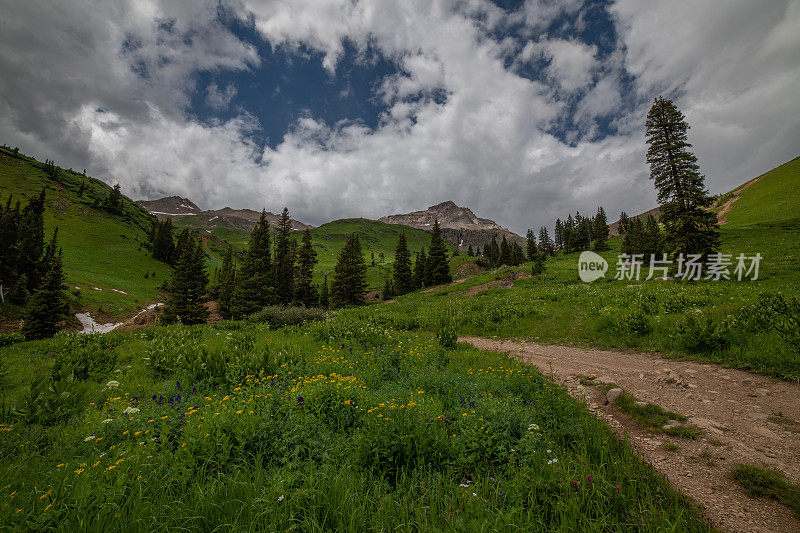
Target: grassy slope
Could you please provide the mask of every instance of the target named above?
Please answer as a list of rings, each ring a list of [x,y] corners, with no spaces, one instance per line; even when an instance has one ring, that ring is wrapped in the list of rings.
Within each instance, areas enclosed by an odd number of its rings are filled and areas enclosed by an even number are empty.
[[[385,276],[391,272],[396,244],[400,233],[405,231],[413,261],[414,254],[422,247],[429,248],[431,236],[429,232],[405,226],[385,223],[368,219],[358,218],[332,221],[310,231],[317,254],[318,263],[315,268],[315,281],[319,283],[325,274],[329,275],[333,272],[338,256],[347,236],[356,231],[359,235],[368,265],[367,274],[367,289],[379,289],[383,287]],[[250,234],[223,224],[210,231],[212,235],[231,244],[234,250],[245,251]],[[176,227],[197,227],[195,217],[177,217],[173,221]],[[211,254],[218,262],[219,250],[212,250]],[[455,247],[447,242],[448,250],[452,251]],[[371,263],[372,253],[375,257],[375,267]],[[216,266],[217,262],[213,259],[210,267]],[[384,260],[380,259],[380,253],[384,253]],[[300,234],[296,233],[295,237],[299,240]]]
[[[796,213],[800,207],[800,195],[791,193],[793,184],[798,183],[798,165],[780,167],[749,188],[729,212],[730,220],[741,221],[740,225],[732,223],[721,226],[722,253],[753,255],[757,252],[763,256],[759,280],[685,283],[670,281],[601,281],[588,285],[579,281],[577,274],[578,254],[560,255],[548,261],[545,275],[532,279],[517,281],[511,289],[492,288],[472,297],[463,295],[468,288],[505,276],[511,269],[492,274],[482,273],[455,287],[446,287],[430,293],[416,293],[398,298],[395,303],[351,312],[373,315],[384,323],[404,328],[434,330],[449,324],[460,333],[533,339],[542,342],[656,350],[710,360],[791,380],[800,380],[800,355],[774,332],[749,332],[731,339],[719,349],[687,353],[676,336],[676,326],[690,313],[700,312],[711,317],[719,327],[742,307],[756,303],[762,294],[782,293],[789,297],[800,294],[797,266],[800,262],[800,219],[769,220],[776,213],[756,206],[770,202],[768,195],[777,195],[783,198],[780,214]],[[645,309],[645,332],[638,334],[630,321],[639,309]],[[612,249],[602,254],[613,268],[620,245],[619,238],[610,240]],[[530,264],[517,268],[529,271]],[[788,194],[778,192],[788,188]]]
[[[782,222],[800,219],[800,156],[766,173],[750,186],[743,190],[726,215],[728,221],[725,226],[736,227],[767,222]]]
[[[45,231],[48,241],[55,227],[59,227],[59,243],[63,248],[66,279],[73,294],[80,287],[76,303],[78,308],[90,310],[94,316],[107,320],[129,316],[157,297],[156,289],[168,276],[169,268],[161,262],[154,260],[146,250],[140,248],[139,243],[147,240],[146,230],[150,217],[143,209],[126,199],[124,204],[125,216],[121,217],[93,207],[94,198],[106,198],[111,187],[99,181],[67,170],[61,170],[59,182],[52,181],[34,159],[13,159],[5,151],[0,151],[0,197],[4,203],[10,193],[25,204],[26,200],[46,187]],[[80,184],[85,181],[86,189],[82,198],[77,195]],[[156,273],[155,277],[144,278],[146,272]],[[121,294],[111,289],[124,291],[129,294]]]

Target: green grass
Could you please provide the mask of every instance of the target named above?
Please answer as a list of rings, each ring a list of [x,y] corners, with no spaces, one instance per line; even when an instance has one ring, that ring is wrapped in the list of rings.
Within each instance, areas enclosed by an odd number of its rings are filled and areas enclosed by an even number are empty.
[[[8,367],[3,389],[14,406],[25,406],[30,381],[51,375],[54,363],[82,369],[79,379],[30,421],[6,419],[0,425],[0,521],[6,529],[111,529],[172,531],[177,528],[274,531],[459,530],[465,531],[640,530],[706,531],[710,529],[690,503],[561,387],[529,366],[463,344],[446,351],[426,334],[397,332],[338,313],[328,321],[275,331],[261,325],[227,322],[212,326],[155,328],[143,331],[90,336],[60,334],[55,339],[0,348],[0,361]]]
[[[749,497],[770,497],[784,504],[793,510],[800,517],[800,485],[791,482],[779,471],[746,464],[738,464],[731,472],[731,476],[745,489]]]
[[[796,221],[800,218],[800,156],[764,174],[753,184],[742,191],[739,198],[733,203],[731,209],[725,216],[728,221],[726,226],[738,227],[761,223],[767,221],[774,223]]]
[[[94,207],[94,199],[104,199],[111,187],[99,181],[68,170],[61,170],[59,181],[54,181],[47,176],[40,163],[28,158],[14,159],[5,150],[0,150],[0,198],[4,203],[10,194],[24,206],[28,199],[46,188],[45,237],[49,240],[55,227],[59,228],[58,242],[63,249],[66,280],[75,301],[75,310],[89,310],[97,318],[109,320],[129,316],[157,298],[156,288],[168,278],[170,268],[155,259],[140,244],[146,241],[150,217],[143,209],[128,199],[124,199],[124,216],[113,215]],[[82,181],[87,185],[82,198],[77,194]],[[145,279],[146,272],[151,274]]]

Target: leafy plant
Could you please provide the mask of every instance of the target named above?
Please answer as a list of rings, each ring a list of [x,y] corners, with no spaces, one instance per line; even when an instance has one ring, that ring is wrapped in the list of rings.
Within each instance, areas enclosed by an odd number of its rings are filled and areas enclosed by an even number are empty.
[[[42,379],[33,380],[30,384],[28,391],[23,397],[21,403],[13,409],[13,414],[25,423],[30,424],[52,425],[63,420],[69,413],[71,391],[74,380],[74,374],[70,368],[64,366],[56,377],[48,380]]]

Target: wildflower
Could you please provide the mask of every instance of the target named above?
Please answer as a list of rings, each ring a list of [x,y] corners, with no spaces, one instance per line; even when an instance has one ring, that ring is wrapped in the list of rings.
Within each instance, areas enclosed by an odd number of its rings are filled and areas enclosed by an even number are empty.
[[[94,435],[90,435],[84,439],[84,442],[94,441],[95,440],[95,436]]]
[[[57,465],[56,464],[56,468],[60,468],[64,466],[64,464],[62,463]]]
[[[475,497],[477,497],[477,494],[474,492],[471,494]]]
[[[106,386],[110,388],[115,388],[119,387],[120,383],[118,381],[114,380],[110,381],[109,381]]]
[[[284,495],[280,495],[277,499],[278,503],[279,502],[283,501],[285,496]]]
[[[49,510],[52,506],[52,503],[48,505],[44,510],[45,511]]]
[[[135,407],[127,407],[123,412],[124,415],[128,415],[133,414],[140,412],[140,409]]]
[[[102,421],[102,424],[105,424],[113,422],[113,419],[106,419]]]
[[[578,481],[573,481],[572,484],[573,488],[578,489],[579,486]]]
[[[540,431],[540,427],[537,424],[533,423],[528,426],[528,431]]]
[[[592,477],[589,475],[587,475],[586,478],[587,478],[587,482],[588,484],[592,484]]]

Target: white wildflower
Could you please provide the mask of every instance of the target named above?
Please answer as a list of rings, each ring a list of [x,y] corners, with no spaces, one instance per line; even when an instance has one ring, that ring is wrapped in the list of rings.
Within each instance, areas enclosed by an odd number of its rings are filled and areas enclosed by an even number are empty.
[[[461,487],[466,488],[470,486],[467,484],[462,483],[458,485],[460,486],[458,487]]]
[[[476,497],[477,497],[477,494],[474,492],[471,494]]]
[[[94,441],[95,440],[95,436],[94,435],[90,435],[84,439],[84,442]]]
[[[278,503],[279,502],[283,501],[285,496],[284,495],[280,495],[277,499]]]
[[[113,419],[106,419],[102,421],[102,424],[107,424],[113,422]]]
[[[107,387],[113,388],[117,388],[120,385],[118,381],[114,380],[107,382]]]
[[[537,424],[533,423],[528,426],[528,431],[540,431],[540,427]]]
[[[130,414],[134,414],[140,412],[140,409],[135,407],[130,407],[129,405],[123,412],[123,414],[130,415]]]

